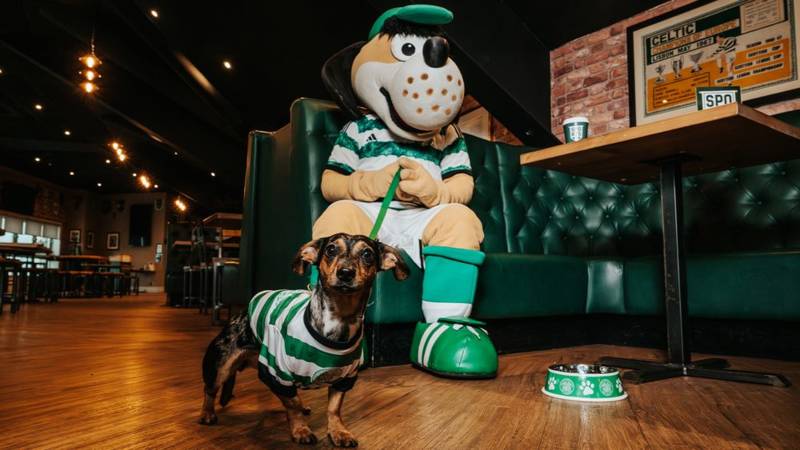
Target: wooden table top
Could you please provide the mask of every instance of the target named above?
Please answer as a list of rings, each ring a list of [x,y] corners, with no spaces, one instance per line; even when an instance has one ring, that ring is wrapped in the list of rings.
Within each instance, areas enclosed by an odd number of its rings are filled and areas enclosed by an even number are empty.
[[[523,154],[519,157],[522,165],[530,165],[623,184],[637,184],[658,179],[658,168],[654,161],[682,155],[692,158],[683,164],[683,174],[688,175],[697,174],[800,158],[800,129],[742,104],[730,104],[635,127]]]
[[[0,252],[4,253],[23,254],[29,255],[38,254],[50,254],[51,250],[41,244],[8,243],[0,244]]]
[[[57,258],[60,260],[67,260],[100,261],[106,261],[108,258],[104,256],[94,255],[62,255]]]

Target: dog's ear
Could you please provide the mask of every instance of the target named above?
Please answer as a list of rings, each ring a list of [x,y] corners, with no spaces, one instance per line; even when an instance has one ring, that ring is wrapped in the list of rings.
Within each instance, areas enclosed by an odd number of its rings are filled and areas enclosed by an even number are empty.
[[[384,244],[380,244],[380,261],[381,259],[380,268],[381,271],[392,269],[396,279],[400,281],[407,279],[409,275],[409,269],[399,251],[392,247]]]
[[[292,262],[292,270],[299,275],[304,275],[309,264],[317,264],[320,250],[325,244],[326,238],[313,240],[305,244],[299,249]]]
[[[324,63],[321,74],[323,83],[339,107],[353,120],[359,119],[365,114],[359,109],[357,97],[352,87],[351,72],[353,62],[356,56],[365,44],[363,41],[351,45],[338,52],[332,56]]]

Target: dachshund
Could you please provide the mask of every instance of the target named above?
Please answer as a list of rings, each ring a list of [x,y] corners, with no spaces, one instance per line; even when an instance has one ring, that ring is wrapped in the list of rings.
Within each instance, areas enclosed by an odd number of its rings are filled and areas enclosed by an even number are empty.
[[[314,444],[317,440],[303,417],[311,412],[304,407],[296,390],[329,385],[328,420],[327,434],[335,446],[357,447],[357,440],[346,428],[340,415],[345,393],[355,384],[358,368],[363,362],[362,344],[364,316],[374,281],[379,271],[392,270],[397,280],[408,278],[409,270],[398,250],[364,236],[341,233],[306,243],[299,250],[292,263],[293,272],[304,275],[312,264],[318,267],[319,278],[312,290],[285,290],[263,291],[254,296],[247,309],[236,315],[209,345],[203,359],[204,401],[199,424],[211,425],[218,421],[213,404],[221,388],[220,405],[225,407],[233,396],[236,373],[248,367],[257,368],[259,377],[280,400],[286,409],[292,440],[304,444]]]

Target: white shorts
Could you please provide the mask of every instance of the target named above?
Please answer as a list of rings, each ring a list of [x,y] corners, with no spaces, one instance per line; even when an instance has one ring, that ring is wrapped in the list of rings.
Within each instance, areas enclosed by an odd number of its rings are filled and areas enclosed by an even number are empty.
[[[421,241],[423,232],[434,216],[442,209],[448,205],[443,203],[432,208],[424,208],[388,209],[381,228],[378,233],[378,240],[384,243],[406,251],[417,266],[421,267]],[[357,205],[370,219],[374,224],[380,210],[381,203],[375,202],[363,202],[348,200],[353,204]]]

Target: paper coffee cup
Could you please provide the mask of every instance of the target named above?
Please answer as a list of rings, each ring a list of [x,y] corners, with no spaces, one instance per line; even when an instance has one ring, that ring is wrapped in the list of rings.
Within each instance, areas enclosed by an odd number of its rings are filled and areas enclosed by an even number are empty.
[[[567,143],[579,141],[587,137],[588,137],[589,122],[586,117],[579,116],[577,117],[571,117],[564,120],[563,127],[565,138]]]

